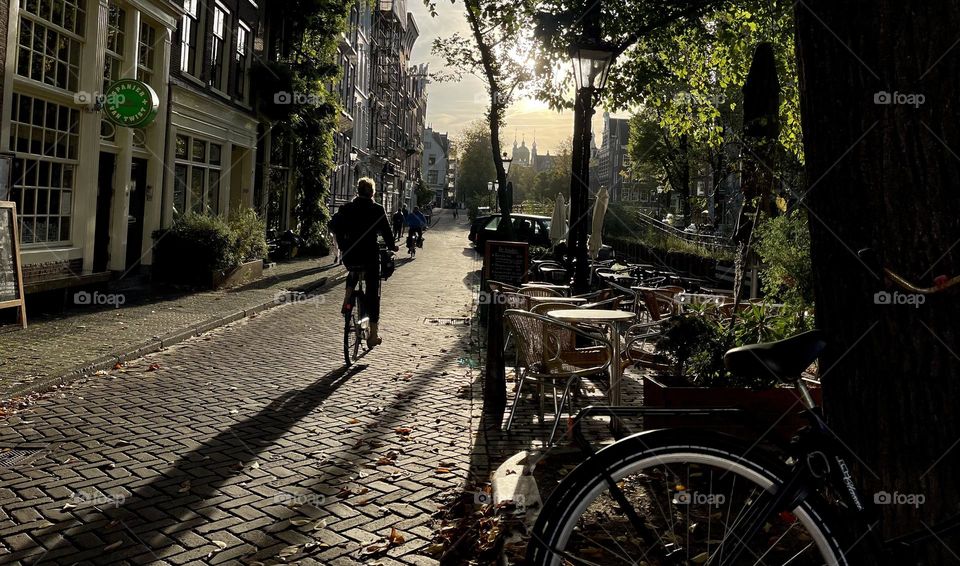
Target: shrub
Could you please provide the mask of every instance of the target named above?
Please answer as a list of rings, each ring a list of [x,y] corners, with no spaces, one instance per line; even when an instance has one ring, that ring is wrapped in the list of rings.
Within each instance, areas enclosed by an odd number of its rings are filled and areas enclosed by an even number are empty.
[[[266,224],[252,208],[245,208],[230,219],[229,226],[235,238],[235,252],[240,262],[250,261],[267,257],[268,249],[266,238]]]
[[[763,221],[758,227],[756,250],[764,265],[760,273],[763,290],[766,296],[782,302],[809,308],[813,303],[813,284],[810,251],[810,236],[805,213],[799,209],[786,214]]]
[[[211,271],[228,269],[240,264],[236,251],[236,239],[228,224],[220,217],[190,213],[177,218],[169,229],[155,231],[153,235],[155,241],[154,250],[155,255],[153,271],[165,278],[193,284],[209,284],[209,275]]]

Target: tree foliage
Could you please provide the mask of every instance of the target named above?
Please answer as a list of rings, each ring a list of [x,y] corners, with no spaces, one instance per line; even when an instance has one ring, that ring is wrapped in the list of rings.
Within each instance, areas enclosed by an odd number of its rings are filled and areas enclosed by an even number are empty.
[[[271,3],[269,17],[283,27],[278,50],[281,61],[257,65],[252,82],[258,90],[258,110],[288,137],[293,151],[293,182],[297,196],[295,211],[300,234],[311,248],[325,245],[326,222],[329,218],[328,206],[331,171],[335,165],[333,136],[339,111],[338,99],[329,87],[339,78],[341,71],[336,61],[338,38],[347,29],[347,14],[352,3],[345,0],[276,0]],[[292,104],[277,104],[276,93],[301,93],[306,96],[291,100]]]

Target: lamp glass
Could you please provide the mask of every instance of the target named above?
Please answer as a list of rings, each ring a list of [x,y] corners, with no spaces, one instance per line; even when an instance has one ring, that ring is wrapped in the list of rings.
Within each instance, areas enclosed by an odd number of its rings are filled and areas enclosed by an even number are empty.
[[[573,45],[570,49],[570,54],[573,60],[575,78],[579,89],[591,88],[600,90],[605,87],[610,67],[612,63],[614,54],[612,47],[602,42],[586,42]]]
[[[508,174],[512,162],[512,158],[509,158],[507,153],[505,151],[502,156],[502,161],[504,169],[505,174]]]

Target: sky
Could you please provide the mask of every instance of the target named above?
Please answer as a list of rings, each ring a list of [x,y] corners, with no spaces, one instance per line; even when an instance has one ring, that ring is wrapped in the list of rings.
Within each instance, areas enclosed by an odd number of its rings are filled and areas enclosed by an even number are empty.
[[[427,124],[436,131],[449,133],[454,139],[470,123],[483,117],[488,105],[488,98],[484,79],[471,75],[464,75],[463,81],[442,83],[435,81],[428,85]],[[511,148],[516,135],[518,143],[524,139],[529,148],[535,136],[539,154],[556,153],[560,143],[572,137],[573,123],[572,111],[558,112],[551,110],[543,103],[530,99],[516,101],[507,111],[501,140],[506,149]],[[414,46],[411,58],[411,64],[428,62],[431,73],[445,67],[443,60],[430,52],[434,38],[447,36],[457,31],[469,36],[469,26],[463,14],[463,5],[461,1],[437,0],[438,17],[432,19],[421,0],[408,0],[407,9],[413,14],[421,34]],[[594,132],[597,136],[602,130],[603,110],[598,108],[594,121]],[[611,114],[618,117],[624,114]]]

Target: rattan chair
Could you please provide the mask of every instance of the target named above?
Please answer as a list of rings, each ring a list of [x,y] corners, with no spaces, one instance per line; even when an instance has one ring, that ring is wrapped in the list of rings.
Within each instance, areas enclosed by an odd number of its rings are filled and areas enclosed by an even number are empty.
[[[538,420],[543,423],[544,385],[552,386],[555,414],[555,419],[547,446],[553,445],[560,422],[564,407],[570,395],[571,389],[581,378],[606,371],[612,358],[613,346],[606,336],[565,323],[544,315],[518,310],[507,310],[505,316],[514,334],[518,352],[516,394],[505,429],[510,430],[523,390],[524,383],[533,382],[538,385],[539,401]],[[605,361],[589,367],[577,367],[564,360],[563,353],[568,346],[578,336],[603,347],[606,352]],[[563,393],[557,399],[557,384],[564,383]]]
[[[565,295],[560,291],[551,287],[533,285],[529,285],[520,288],[517,292],[526,296],[547,297],[561,297]]]

